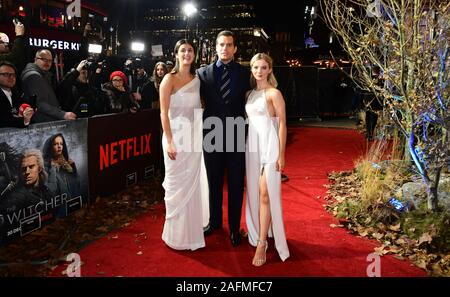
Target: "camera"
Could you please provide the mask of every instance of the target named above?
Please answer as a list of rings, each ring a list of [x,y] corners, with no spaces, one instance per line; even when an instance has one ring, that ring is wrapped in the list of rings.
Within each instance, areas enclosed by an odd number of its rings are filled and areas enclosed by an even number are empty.
[[[91,57],[87,59],[87,63],[84,65],[82,69],[85,70],[89,70],[92,66],[95,61],[95,59]]]
[[[143,61],[139,58],[128,58],[125,63],[124,69],[129,71],[133,71],[139,68],[143,68]],[[126,64],[129,60],[131,63]]]

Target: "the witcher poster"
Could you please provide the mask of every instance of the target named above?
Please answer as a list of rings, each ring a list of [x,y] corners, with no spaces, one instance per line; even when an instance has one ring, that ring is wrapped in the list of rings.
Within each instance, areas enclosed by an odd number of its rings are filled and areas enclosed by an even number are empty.
[[[88,202],[87,131],[87,120],[76,120],[37,124],[25,129],[0,129],[0,244],[15,238],[24,236],[59,218],[62,218],[79,209]]]

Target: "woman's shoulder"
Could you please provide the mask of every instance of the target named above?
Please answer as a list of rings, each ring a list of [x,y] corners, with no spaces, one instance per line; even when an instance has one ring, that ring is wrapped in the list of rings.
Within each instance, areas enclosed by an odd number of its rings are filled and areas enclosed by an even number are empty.
[[[177,73],[166,73],[168,74],[164,75],[163,80],[162,78],[161,84],[167,84],[165,85],[172,84],[177,80]]]
[[[282,94],[280,90],[274,87],[271,87],[266,89],[266,96],[271,99],[279,98],[281,97],[282,99]]]
[[[281,95],[281,94],[280,90],[274,87],[270,87],[266,89],[266,94],[275,95]]]

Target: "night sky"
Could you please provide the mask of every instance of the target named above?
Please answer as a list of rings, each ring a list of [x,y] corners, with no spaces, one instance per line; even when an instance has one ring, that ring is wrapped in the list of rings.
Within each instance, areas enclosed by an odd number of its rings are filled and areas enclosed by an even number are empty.
[[[303,32],[303,22],[300,16],[303,12],[306,4],[310,5],[313,0],[301,1],[295,0],[275,0],[274,4],[270,4],[266,1],[260,0],[197,0],[189,2],[194,3],[199,9],[211,5],[239,3],[245,3],[254,5],[258,21],[269,34],[277,30],[289,30],[294,33]],[[143,16],[139,15],[148,8],[179,7],[189,1],[179,0],[114,0],[112,1],[99,1],[99,4],[108,8],[111,20],[117,20],[121,27],[132,28],[134,24],[135,15],[138,19]]]

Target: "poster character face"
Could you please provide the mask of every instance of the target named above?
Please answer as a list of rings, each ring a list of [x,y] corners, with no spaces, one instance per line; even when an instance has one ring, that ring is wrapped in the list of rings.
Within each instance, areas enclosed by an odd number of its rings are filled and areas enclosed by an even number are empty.
[[[28,156],[30,157],[26,157],[22,160],[21,167],[21,173],[26,186],[33,186],[37,184],[39,179],[39,174],[42,170],[43,169],[39,167],[37,159],[35,156]]]
[[[58,157],[62,155],[64,146],[64,142],[62,138],[63,137],[57,136],[53,141],[52,149],[53,151],[53,157]]]

